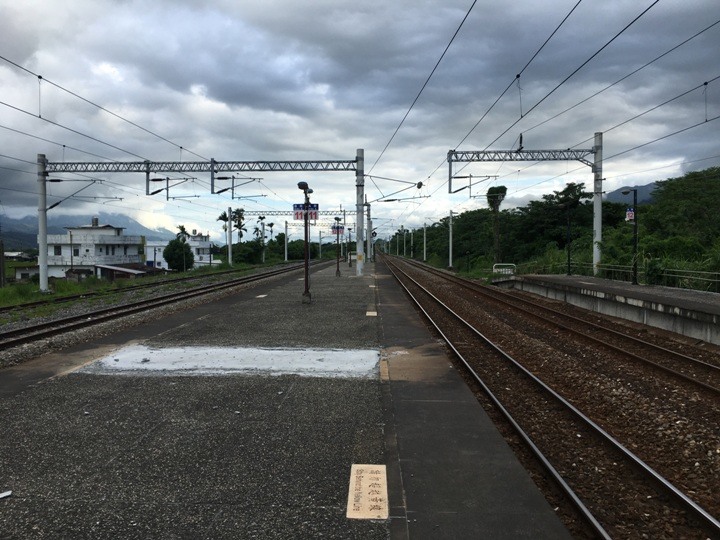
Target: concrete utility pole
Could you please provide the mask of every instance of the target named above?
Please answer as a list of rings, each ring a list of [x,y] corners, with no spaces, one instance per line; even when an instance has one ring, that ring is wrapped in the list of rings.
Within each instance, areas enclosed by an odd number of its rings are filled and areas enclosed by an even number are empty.
[[[363,206],[364,202],[364,149],[357,149],[356,160],[356,237],[357,255],[356,276],[363,276],[364,254],[364,248],[363,244],[365,239]]]
[[[232,250],[232,231],[233,221],[232,208],[228,206],[228,210],[227,235],[227,250],[228,262],[229,266],[233,267]]]
[[[594,136],[594,144],[593,148],[594,154],[594,161],[592,169],[594,174],[593,207],[593,267],[594,275],[599,274],[599,266],[601,259],[600,243],[602,242],[602,198],[603,188],[602,184],[603,180],[602,175],[602,158],[603,136],[602,132],[596,132]]]
[[[453,229],[452,220],[453,212],[454,211],[450,210],[449,217],[449,264],[448,268],[451,269],[453,268]]]
[[[371,205],[366,202],[365,204],[367,207],[367,222],[366,245],[366,257],[368,261],[372,260],[372,228],[371,209]]]
[[[46,164],[47,162],[45,154],[37,154],[37,167],[38,165],[37,179],[39,186],[38,215],[38,237],[39,253],[38,257],[39,271],[39,284],[40,292],[49,292],[48,277],[48,267],[47,220],[47,175]]]
[[[426,224],[424,221],[423,228],[423,262],[427,262],[427,257],[426,236]]]

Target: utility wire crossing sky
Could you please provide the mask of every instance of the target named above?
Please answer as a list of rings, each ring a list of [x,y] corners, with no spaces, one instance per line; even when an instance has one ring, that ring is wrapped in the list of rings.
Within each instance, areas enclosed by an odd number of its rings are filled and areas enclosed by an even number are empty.
[[[499,2],[450,0],[436,3],[320,0],[308,5],[291,1],[195,2],[85,0],[12,2],[0,0],[3,30],[0,34],[0,212],[12,218],[37,215],[36,156],[42,153],[53,162],[160,161],[352,160],[358,148],[365,149],[366,192],[380,236],[440,219],[450,213],[488,206],[483,196],[491,186],[505,185],[509,193],[502,207],[522,206],[571,182],[593,185],[591,169],[576,162],[527,162],[473,163],[453,170],[459,176],[483,177],[472,189],[448,195],[446,152],[453,150],[565,149],[591,147],[594,132],[604,133],[603,170],[605,191],[664,179],[720,164],[717,121],[720,116],[720,4],[714,0],[610,0],[603,3],[573,0]],[[247,212],[288,211],[302,198],[296,182],[307,181],[321,210],[355,212],[355,178],[353,172],[269,172],[236,181],[248,183],[233,191],[211,196],[209,175],[179,175],[168,191],[146,197],[144,175],[63,174],[48,186],[48,204],[60,202],[49,214],[90,215],[102,212],[129,215],[149,227],[198,229],[223,242],[222,224],[216,218],[229,207],[244,207]]]

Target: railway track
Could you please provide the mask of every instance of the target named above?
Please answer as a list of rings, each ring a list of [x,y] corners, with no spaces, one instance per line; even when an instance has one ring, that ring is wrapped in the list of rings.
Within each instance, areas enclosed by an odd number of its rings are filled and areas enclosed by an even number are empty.
[[[499,289],[475,283],[417,263],[411,262],[414,267],[427,271],[451,281],[466,290],[479,297],[501,303],[537,320],[547,327],[556,328],[573,335],[581,343],[589,342],[596,346],[605,347],[634,361],[643,363],[667,374],[720,396],[720,363],[712,363],[696,357],[690,356],[676,349],[672,349],[612,328],[602,319],[579,318],[568,313],[531,300],[527,296],[519,297]]]
[[[303,265],[293,265],[256,274],[232,279],[218,283],[206,284],[199,286],[110,307],[106,307],[54,320],[29,325],[22,328],[0,332],[0,350],[4,350],[76,330],[83,329],[96,325],[153,309],[218,292],[302,269]]]
[[[523,346],[523,329],[512,334],[507,323],[495,323],[504,339],[490,338],[483,333],[488,325],[487,316],[476,314],[478,303],[469,298],[468,290],[435,275],[422,277],[402,263],[385,259],[398,280],[440,333],[476,382],[515,428],[537,457],[597,535],[604,538],[699,538],[720,537],[720,521],[697,501],[715,505],[710,510],[717,511],[714,489],[686,480],[698,471],[659,470],[631,450],[638,442],[604,428],[606,415],[625,413],[610,409],[611,399],[590,395],[603,391],[592,386],[594,380],[583,373],[561,385],[556,375],[541,373],[538,369],[538,351],[547,357],[540,361],[553,362],[565,353],[534,342]],[[663,453],[675,451],[669,445],[650,449]],[[586,379],[589,386],[579,389],[577,381]],[[515,344],[513,355],[504,350],[508,344]],[[672,480],[678,478],[684,479],[679,487]],[[646,446],[660,443],[645,439]]]

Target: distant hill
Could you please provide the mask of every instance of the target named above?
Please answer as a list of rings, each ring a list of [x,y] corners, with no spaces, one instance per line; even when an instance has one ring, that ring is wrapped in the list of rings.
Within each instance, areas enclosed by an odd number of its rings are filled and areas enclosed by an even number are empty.
[[[630,189],[626,186],[605,194],[604,200],[608,202],[617,203],[632,204],[633,198],[632,192],[626,195],[621,193],[624,190]],[[647,204],[653,202],[652,193],[657,187],[655,182],[641,186],[633,186],[634,189],[637,189],[637,196],[638,204]]]
[[[98,217],[100,225],[107,224],[125,229],[124,233],[128,235],[145,236],[147,241],[169,241],[176,237],[175,233],[163,228],[155,230],[147,228],[127,216],[120,214],[100,213],[94,216],[58,216],[48,215],[48,234],[66,234],[66,227],[90,225],[93,217]],[[19,219],[12,219],[2,216],[0,220],[0,234],[4,243],[5,250],[12,251],[37,248],[38,221],[36,216],[29,216]]]

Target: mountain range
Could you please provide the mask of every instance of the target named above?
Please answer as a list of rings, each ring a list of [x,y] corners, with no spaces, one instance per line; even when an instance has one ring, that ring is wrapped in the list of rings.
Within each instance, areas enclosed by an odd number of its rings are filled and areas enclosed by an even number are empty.
[[[66,234],[66,227],[90,225],[93,217],[97,217],[100,224],[109,224],[115,227],[122,227],[127,235],[145,236],[147,241],[170,241],[176,237],[176,233],[163,228],[157,229],[150,229],[145,227],[138,222],[127,216],[120,214],[100,213],[94,216],[78,216],[48,215],[47,234]],[[12,219],[5,216],[0,216],[0,234],[6,251],[19,251],[25,249],[37,249],[38,220],[37,216],[26,216],[20,219]]]

